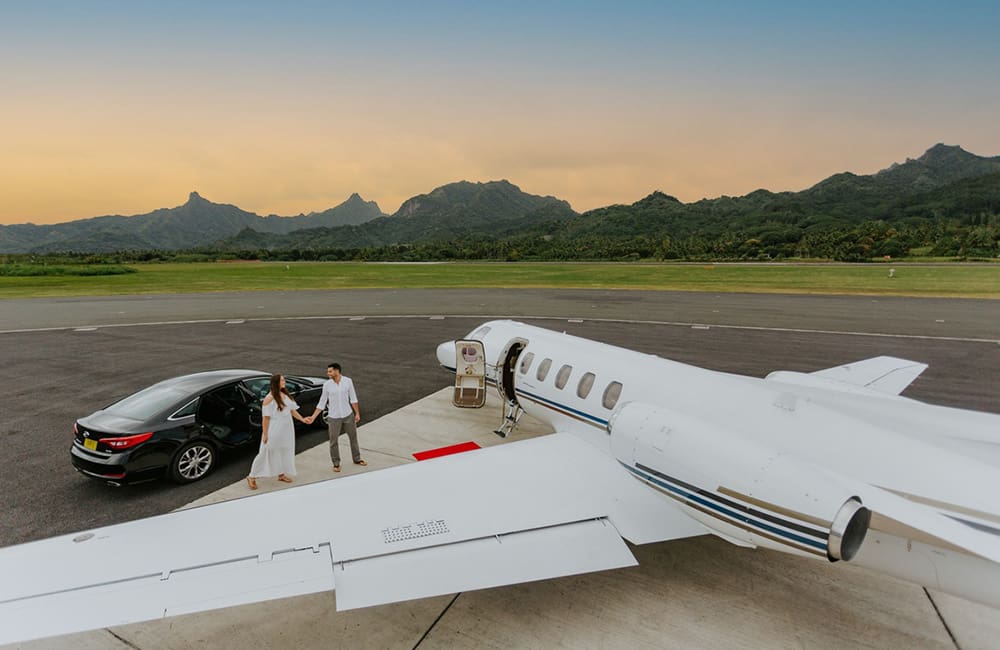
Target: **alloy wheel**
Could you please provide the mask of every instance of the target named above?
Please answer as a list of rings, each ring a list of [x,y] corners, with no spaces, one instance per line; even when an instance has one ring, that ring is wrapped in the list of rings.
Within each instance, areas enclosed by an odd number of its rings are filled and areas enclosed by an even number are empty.
[[[178,459],[177,466],[178,473],[186,480],[194,480],[200,478],[206,474],[213,464],[213,451],[205,445],[195,445],[185,450]]]

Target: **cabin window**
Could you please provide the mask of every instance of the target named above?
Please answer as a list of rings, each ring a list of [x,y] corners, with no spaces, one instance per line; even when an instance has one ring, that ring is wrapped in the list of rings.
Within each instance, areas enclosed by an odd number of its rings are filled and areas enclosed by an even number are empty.
[[[572,371],[572,366],[568,365],[563,365],[558,372],[555,381],[555,387],[558,389],[563,389],[568,381],[569,378]]]
[[[534,358],[534,353],[528,352],[523,357],[520,366],[520,373],[523,375],[527,373],[530,368]]]
[[[602,400],[602,404],[606,409],[610,410],[614,408],[618,401],[622,390],[622,383],[615,381],[608,385],[604,392]]]
[[[536,377],[538,381],[544,381],[550,369],[552,363],[552,359],[546,358],[539,365],[537,370]]]
[[[578,397],[582,399],[586,399],[590,392],[593,386],[595,378],[595,374],[587,371],[581,378],[578,384],[577,393]]]

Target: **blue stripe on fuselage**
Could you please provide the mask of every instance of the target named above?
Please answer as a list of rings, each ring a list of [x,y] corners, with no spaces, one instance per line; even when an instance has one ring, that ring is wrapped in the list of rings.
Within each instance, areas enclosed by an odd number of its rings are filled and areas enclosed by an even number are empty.
[[[734,520],[770,533],[801,545],[816,549],[825,553],[827,549],[825,544],[817,540],[812,540],[776,527],[769,525],[735,512],[702,495],[697,494],[679,487],[659,478],[641,471],[619,460],[622,466],[641,479],[658,486],[672,493]]]
[[[568,406],[522,389],[514,388],[518,394],[533,400],[543,405],[563,411],[586,419],[589,423],[599,427],[607,427],[608,421],[580,410]]]

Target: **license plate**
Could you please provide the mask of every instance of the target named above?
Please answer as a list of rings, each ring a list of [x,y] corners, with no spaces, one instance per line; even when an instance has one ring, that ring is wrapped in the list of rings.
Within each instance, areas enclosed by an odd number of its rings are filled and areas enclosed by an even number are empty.
[[[85,448],[92,450],[96,450],[98,446],[97,440],[88,438],[84,440],[84,444]]]

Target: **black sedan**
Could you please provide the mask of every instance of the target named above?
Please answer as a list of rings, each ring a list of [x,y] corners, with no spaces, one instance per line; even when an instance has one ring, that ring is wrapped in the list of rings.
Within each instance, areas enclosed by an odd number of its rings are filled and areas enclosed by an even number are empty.
[[[71,457],[74,467],[85,475],[117,485],[167,476],[175,482],[186,483],[201,479],[215,467],[222,451],[259,444],[261,429],[261,401],[269,392],[269,374],[251,370],[216,370],[167,379],[130,395],[75,422]],[[286,376],[286,388],[296,401],[303,416],[311,415],[321,395],[323,378]]]

